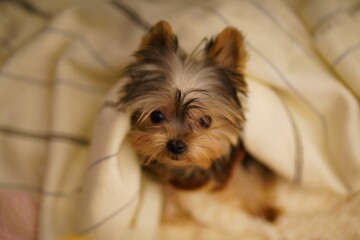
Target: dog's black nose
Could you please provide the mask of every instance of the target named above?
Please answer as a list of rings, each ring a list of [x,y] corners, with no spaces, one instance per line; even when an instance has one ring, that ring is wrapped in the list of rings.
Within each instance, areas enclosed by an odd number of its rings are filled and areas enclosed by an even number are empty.
[[[170,152],[175,154],[179,154],[183,153],[186,149],[186,145],[183,141],[179,140],[169,140],[167,143],[167,148]]]

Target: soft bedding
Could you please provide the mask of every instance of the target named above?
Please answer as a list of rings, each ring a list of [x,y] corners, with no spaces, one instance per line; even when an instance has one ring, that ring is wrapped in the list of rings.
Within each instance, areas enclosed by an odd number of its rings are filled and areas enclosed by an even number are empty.
[[[0,239],[60,239],[71,236],[86,236],[93,239],[360,239],[360,109],[359,105],[360,93],[360,2],[355,0],[338,1],[334,0],[292,1],[269,0],[181,1],[144,0],[122,1],[44,1],[0,1]],[[277,191],[277,198],[284,211],[282,216],[274,225],[251,217],[229,203],[236,185],[228,186],[228,199],[205,193],[172,192],[172,196],[188,213],[177,218],[165,217],[163,211],[169,192],[142,174],[137,158],[126,138],[129,127],[128,115],[116,109],[117,94],[122,83],[121,73],[139,44],[141,37],[151,25],[162,19],[169,21],[186,51],[191,52],[204,37],[211,37],[230,24],[244,32],[249,57],[246,73],[249,90],[246,114],[247,120],[243,135],[246,148],[281,177],[281,185]]]

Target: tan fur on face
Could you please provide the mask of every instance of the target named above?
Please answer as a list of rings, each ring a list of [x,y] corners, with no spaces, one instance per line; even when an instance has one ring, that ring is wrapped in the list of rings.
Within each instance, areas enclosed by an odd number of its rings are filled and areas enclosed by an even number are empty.
[[[173,167],[199,166],[203,168],[208,168],[213,160],[220,158],[228,153],[231,144],[235,144],[238,137],[236,133],[237,129],[220,125],[229,123],[223,123],[220,118],[219,120],[214,119],[210,129],[202,129],[199,125],[198,118],[212,113],[196,110],[192,110],[188,112],[188,117],[181,123],[176,122],[176,112],[166,112],[165,115],[169,121],[159,124],[153,124],[148,118],[135,124],[130,135],[131,140],[136,151],[141,155],[146,157],[144,164],[150,163],[153,159]],[[178,160],[174,161],[166,148],[166,143],[171,139],[180,139],[189,146],[187,151],[180,156]],[[164,108],[160,108],[165,112]],[[232,131],[227,130],[232,129]]]

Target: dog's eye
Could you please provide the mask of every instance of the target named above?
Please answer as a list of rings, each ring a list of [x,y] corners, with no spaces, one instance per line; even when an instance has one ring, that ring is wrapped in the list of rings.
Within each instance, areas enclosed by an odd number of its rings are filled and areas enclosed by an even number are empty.
[[[200,127],[204,128],[205,129],[210,127],[212,123],[212,118],[209,116],[205,116],[199,119],[199,123]]]
[[[150,115],[151,122],[156,124],[161,122],[165,120],[165,117],[162,112],[158,111],[153,111]]]

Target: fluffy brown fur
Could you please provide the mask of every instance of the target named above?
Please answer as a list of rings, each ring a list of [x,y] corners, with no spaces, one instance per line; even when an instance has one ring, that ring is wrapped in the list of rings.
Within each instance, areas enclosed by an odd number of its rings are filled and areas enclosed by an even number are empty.
[[[129,82],[121,89],[119,107],[132,115],[132,128],[130,134],[130,138],[134,148],[139,155],[144,168],[161,181],[183,189],[194,189],[199,188],[210,182],[214,184],[214,189],[221,189],[229,179],[233,168],[244,154],[241,146],[240,135],[245,118],[243,109],[238,94],[246,95],[247,87],[243,75],[246,58],[243,36],[237,29],[230,27],[225,28],[219,35],[209,41],[199,54],[193,54],[189,56],[179,49],[177,39],[168,23],[162,20],[152,28],[143,38],[139,48],[135,55],[136,60],[126,68],[126,74]]]

